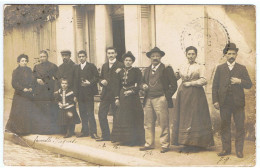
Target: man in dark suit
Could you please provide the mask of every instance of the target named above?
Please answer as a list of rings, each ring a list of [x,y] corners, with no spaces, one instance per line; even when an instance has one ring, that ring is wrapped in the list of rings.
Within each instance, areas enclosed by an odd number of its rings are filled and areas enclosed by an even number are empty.
[[[106,51],[108,62],[107,62],[102,66],[100,78],[100,86],[102,87],[101,98],[100,96],[101,101],[100,103],[98,117],[99,117],[99,121],[102,133],[102,137],[101,139],[97,139],[97,141],[109,141],[110,139],[110,132],[107,117],[110,106],[113,113],[113,125],[114,123],[116,109],[115,100],[115,93],[118,89],[116,88],[117,74],[123,67],[124,65],[116,59],[117,53],[115,48],[113,47],[108,47]]]
[[[145,134],[146,142],[144,147],[140,148],[141,151],[145,150],[149,150],[154,148],[155,130],[155,123],[158,114],[160,117],[160,124],[161,132],[160,136],[161,148],[161,153],[166,153],[169,149],[170,144],[169,125],[169,113],[168,108],[173,108],[172,96],[176,92],[177,88],[177,80],[174,74],[173,69],[169,66],[166,67],[162,62],[161,64],[161,58],[166,54],[160,49],[156,47],[146,54],[151,60],[151,65],[144,71],[143,82],[142,87],[145,92],[144,103],[144,120]]]
[[[231,152],[231,119],[232,113],[234,119],[236,130],[236,141],[235,139],[236,154],[238,158],[243,158],[243,149],[245,132],[244,127],[245,113],[244,109],[245,103],[244,87],[246,89],[251,89],[252,83],[247,71],[246,67],[242,65],[235,62],[237,55],[238,49],[234,43],[229,43],[224,47],[223,53],[227,59],[227,62],[223,64],[218,66],[216,70],[213,82],[212,92],[212,96],[214,107],[219,110],[220,108],[221,125],[221,129],[222,151],[217,155],[222,156],[229,155]]]
[[[63,50],[60,52],[62,57],[63,63],[58,67],[57,76],[56,74],[57,80],[55,84],[55,91],[56,91],[60,88],[60,84],[59,80],[62,78],[66,78],[68,80],[69,88],[72,89],[73,87],[74,75],[74,71],[76,67],[76,64],[70,59],[71,55],[71,51],[69,50]]]
[[[58,70],[56,76],[57,80],[55,82],[55,88],[54,90],[55,92],[59,90],[60,86],[60,79],[67,79],[68,81],[68,87],[69,89],[73,89],[74,73],[74,72],[76,65],[70,58],[71,56],[71,51],[69,50],[63,50],[60,52],[62,57],[63,62],[58,68]],[[70,130],[69,132],[73,134],[75,129],[75,125],[71,125]],[[62,132],[66,132],[66,127],[62,128]],[[71,136],[70,134],[69,136]]]
[[[78,136],[79,137],[84,137],[89,136],[89,132],[90,134],[92,139],[98,139],[97,132],[96,123],[94,115],[94,95],[98,94],[98,90],[97,85],[99,79],[99,75],[97,69],[95,65],[86,61],[87,59],[87,53],[83,50],[82,50],[78,52],[78,56],[80,63],[80,64],[76,66],[75,70],[74,85],[74,92],[78,100],[79,110],[82,123],[82,127],[81,132]]]

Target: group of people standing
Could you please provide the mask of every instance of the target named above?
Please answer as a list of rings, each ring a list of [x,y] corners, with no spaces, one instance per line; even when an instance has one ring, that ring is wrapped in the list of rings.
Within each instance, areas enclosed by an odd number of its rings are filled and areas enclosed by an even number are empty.
[[[48,54],[45,50],[40,52],[40,64],[34,66],[33,72],[26,64],[29,60],[27,55],[21,54],[17,60],[19,65],[13,72],[12,84],[15,90],[11,112],[5,129],[18,134],[40,134],[63,133],[66,139],[74,135],[75,124],[82,123],[82,130],[76,137],[85,137],[90,136],[97,141],[111,141],[120,145],[141,146],[140,151],[150,150],[155,147],[155,128],[157,117],[159,121],[161,154],[169,151],[170,144],[206,148],[214,145],[213,133],[208,104],[203,86],[207,84],[205,73],[205,67],[196,62],[197,50],[194,46],[186,47],[187,63],[184,63],[180,69],[174,73],[172,67],[164,65],[161,60],[165,53],[156,46],[145,55],[151,60],[151,65],[144,70],[143,75],[140,69],[132,66],[135,61],[134,55],[129,51],[122,56],[122,63],[116,59],[117,52],[114,47],[107,48],[106,53],[108,60],[102,67],[100,76],[95,65],[87,61],[87,53],[83,50],[78,52],[79,65],[77,65],[70,59],[71,53],[68,49],[61,52],[63,63],[59,67],[48,61]],[[233,114],[236,127],[236,153],[239,158],[243,157],[244,131],[245,107],[244,88],[249,89],[252,83],[245,67],[235,62],[238,50],[234,43],[228,43],[223,50],[223,54],[227,57],[227,62],[218,66],[214,78],[212,92],[214,107],[220,111],[221,121],[221,133],[223,149],[218,155],[223,156],[231,154],[231,135],[230,131],[231,115]],[[94,95],[98,94],[98,82],[102,89],[98,115],[102,136],[98,138],[94,111]],[[168,108],[173,108],[172,96],[177,90],[177,81],[181,78],[182,82],[178,90],[174,110],[172,132],[170,133]],[[110,130],[107,117],[110,108],[113,115],[112,133]],[[141,89],[144,93],[144,99],[141,104],[139,92]],[[78,102],[80,118],[75,109]]]

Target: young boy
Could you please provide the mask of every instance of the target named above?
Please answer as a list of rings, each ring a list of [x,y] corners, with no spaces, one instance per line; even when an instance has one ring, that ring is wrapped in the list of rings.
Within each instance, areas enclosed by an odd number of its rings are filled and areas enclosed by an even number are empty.
[[[80,119],[76,111],[76,105],[74,101],[74,94],[72,90],[68,89],[68,80],[64,78],[61,78],[60,81],[60,89],[54,93],[56,102],[58,103],[59,108],[58,121],[59,125],[64,126],[66,129],[66,134],[64,137],[64,138],[68,138],[72,136],[74,133],[74,128],[75,124],[79,124],[80,123]]]

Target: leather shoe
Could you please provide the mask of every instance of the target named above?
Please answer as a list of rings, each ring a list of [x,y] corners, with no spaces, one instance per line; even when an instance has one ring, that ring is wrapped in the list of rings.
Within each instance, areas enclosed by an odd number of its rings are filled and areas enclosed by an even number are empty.
[[[110,141],[110,138],[99,138],[101,139],[96,139],[96,141]]]
[[[243,158],[243,153],[241,152],[237,152],[236,154],[238,158]]]
[[[81,133],[83,132],[79,133],[76,137],[80,138],[81,137],[88,137],[90,135],[86,133]]]
[[[147,147],[146,146],[144,147],[139,148],[140,151],[144,151],[153,149],[155,148]]]
[[[231,153],[231,152],[225,150],[221,151],[219,154],[218,152],[218,156],[224,156],[232,154]]]
[[[72,134],[67,134],[63,137],[66,138],[72,137]]]
[[[100,139],[99,135],[98,137],[97,134],[92,134],[91,137],[93,139]]]
[[[162,148],[160,152],[161,153],[165,153],[169,151],[171,149],[167,148]]]

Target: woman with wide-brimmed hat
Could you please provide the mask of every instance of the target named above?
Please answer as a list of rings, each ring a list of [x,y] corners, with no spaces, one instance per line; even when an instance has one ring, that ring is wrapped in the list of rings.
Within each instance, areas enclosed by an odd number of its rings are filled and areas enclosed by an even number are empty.
[[[139,145],[137,146],[143,145],[145,141],[144,126],[144,114],[139,95],[140,86],[142,78],[142,74],[139,69],[131,66],[135,62],[135,58],[132,53],[129,51],[123,55],[124,67],[118,74],[118,83],[119,87],[118,93],[116,99],[116,104],[118,108],[115,121],[116,122],[111,135],[111,141],[117,142],[121,145],[125,145],[132,146]]]

